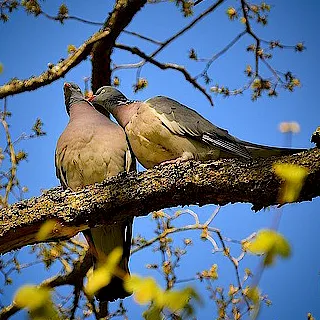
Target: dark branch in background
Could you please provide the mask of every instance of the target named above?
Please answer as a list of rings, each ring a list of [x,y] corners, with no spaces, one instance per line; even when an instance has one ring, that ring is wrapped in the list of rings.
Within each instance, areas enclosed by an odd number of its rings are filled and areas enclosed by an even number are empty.
[[[93,45],[92,54],[92,89],[94,93],[99,87],[111,84],[111,55],[115,41],[123,30],[130,22],[135,15],[145,4],[148,0],[122,1],[118,0],[116,3],[113,11],[104,25],[104,29],[110,29],[110,33],[109,37],[102,39]]]
[[[254,38],[256,42],[255,59],[255,75],[256,77],[259,73],[259,56],[258,51],[260,48],[260,38],[252,31],[251,26],[249,22],[248,11],[248,6],[245,0],[241,0],[241,4],[243,16],[245,18],[246,32]]]
[[[192,84],[195,88],[199,90],[206,96],[209,101],[212,106],[213,104],[212,97],[206,92],[205,88],[200,85],[196,80],[195,78],[190,75],[190,74],[183,66],[175,64],[169,63],[162,63],[154,59],[150,56],[146,55],[146,54],[136,47],[130,47],[122,44],[116,43],[113,47],[131,52],[131,53],[139,56],[145,60],[147,62],[149,62],[161,69],[163,70],[170,69],[178,71],[182,73],[187,81]]]
[[[222,4],[225,0],[218,0],[216,2],[203,12],[196,18],[192,21],[185,27],[162,43],[162,45],[150,55],[150,57],[154,57],[155,56],[160,52],[168,45],[184,33],[189,30],[198,22],[207,15],[215,10],[218,6]]]
[[[0,211],[0,252],[4,253],[38,241],[35,237],[40,227],[46,219],[57,219],[57,228],[50,237],[54,239],[69,238],[81,230],[100,223],[110,223],[124,219],[128,217],[146,215],[150,212],[164,208],[182,205],[197,205],[214,204],[225,205],[229,203],[243,202],[253,204],[253,210],[259,210],[268,206],[278,204],[278,192],[282,182],[275,175],[272,168],[272,164],[279,161],[299,165],[308,169],[309,173],[304,186],[297,202],[308,201],[320,195],[320,149],[312,150],[294,155],[276,158],[260,159],[250,162],[243,162],[237,159],[220,160],[203,163],[193,161],[182,163],[178,165],[174,164],[161,167],[138,174],[134,173],[128,175],[122,174],[108,180],[101,184],[96,184],[76,193],[58,188],[51,189],[39,197],[20,202]]]
[[[218,6],[224,2],[224,0],[219,0],[214,4],[208,8],[208,9],[201,13],[198,17],[193,20],[186,26],[170,37],[166,40],[162,42],[157,41],[155,41],[159,43],[159,48],[149,55],[148,56],[149,58],[153,58],[167,46],[176,39],[187,31],[191,29],[194,25],[207,15],[215,10]],[[137,63],[128,65],[129,68],[137,68],[141,67],[147,62],[143,60]],[[113,71],[120,68],[124,68],[127,67],[127,65],[122,65],[124,66],[116,66],[113,70]]]
[[[161,45],[162,43],[162,42],[155,40],[149,37],[147,37],[138,33],[126,30],[123,30],[123,33],[125,33],[142,39],[157,45]]]
[[[161,63],[153,59],[153,58],[165,48],[172,42],[189,30],[197,23],[206,16],[210,13],[214,11],[218,6],[224,2],[224,0],[219,0],[212,5],[189,23],[183,28],[163,42],[153,41],[153,43],[160,45],[154,52],[149,55],[143,52],[139,49],[120,44],[116,44],[115,47],[126,50],[143,58],[143,60],[137,63],[131,64],[119,65],[115,65],[112,71],[119,69],[128,68],[137,68],[137,82],[140,77],[140,74],[143,66],[148,62],[152,63],[161,69],[173,69],[182,72],[188,82],[189,82],[203,93],[209,101],[212,106],[213,102],[211,97],[201,85],[197,82],[195,78],[190,75],[186,68],[180,65],[171,63]]]

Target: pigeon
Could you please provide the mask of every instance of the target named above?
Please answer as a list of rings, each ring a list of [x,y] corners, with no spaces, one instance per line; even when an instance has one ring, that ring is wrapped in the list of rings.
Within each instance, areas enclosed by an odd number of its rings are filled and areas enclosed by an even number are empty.
[[[88,185],[101,182],[105,179],[123,172],[128,172],[135,169],[135,160],[129,148],[123,129],[95,109],[92,104],[85,99],[78,85],[73,83],[64,83],[64,92],[66,111],[70,117],[69,122],[59,139],[56,147],[55,158],[56,174],[63,188],[69,188],[74,191],[81,189]],[[128,264],[130,253],[133,220],[128,218],[125,222],[91,228],[84,233],[94,258],[94,269],[103,263],[108,255],[115,248],[120,246],[123,250],[123,255],[119,265],[122,270],[129,274]],[[97,299],[101,301],[113,301],[119,298],[123,298],[131,294],[124,289],[122,279],[113,277],[110,283],[96,294]]]
[[[124,129],[133,152],[140,163],[146,168],[152,168],[161,164],[190,160],[215,160],[223,158],[240,158],[246,160],[250,160],[254,158],[276,156],[301,152],[306,149],[290,149],[264,146],[243,141],[229,134],[227,130],[217,127],[194,110],[170,98],[163,96],[157,96],[144,101],[135,101],[127,99],[120,91],[113,87],[105,86],[98,89],[96,93],[90,100],[93,104],[104,108],[114,116],[117,121]]]

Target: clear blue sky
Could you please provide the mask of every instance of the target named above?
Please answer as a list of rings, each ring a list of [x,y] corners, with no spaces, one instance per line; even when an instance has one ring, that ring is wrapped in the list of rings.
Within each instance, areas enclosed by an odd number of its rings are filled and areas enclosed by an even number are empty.
[[[147,89],[137,94],[132,93],[135,71],[120,71],[116,74],[121,78],[120,90],[130,98],[142,100],[157,95],[167,95],[195,109],[215,124],[227,129],[234,135],[242,139],[261,144],[282,146],[286,138],[278,130],[279,122],[296,120],[301,125],[301,132],[293,137],[293,147],[311,147],[310,136],[319,124],[318,98],[319,50],[318,16],[320,5],[318,1],[295,1],[274,1],[268,27],[257,31],[265,39],[280,39],[286,44],[294,44],[303,40],[308,50],[301,54],[290,51],[276,51],[274,65],[283,71],[292,70],[302,82],[302,87],[293,93],[281,92],[277,99],[264,98],[252,103],[248,92],[242,96],[229,98],[214,97],[215,107],[211,107],[205,97],[197,91],[177,72],[161,71],[152,66],[146,66],[140,74],[148,79],[149,85]],[[307,312],[312,312],[316,318],[320,318],[320,292],[318,234],[320,223],[319,208],[320,200],[285,206],[279,229],[291,243],[293,254],[289,260],[280,260],[263,274],[260,287],[274,303],[269,308],[263,307],[260,319],[306,319]],[[64,81],[75,81],[83,87],[83,77],[91,75],[90,62],[86,61],[69,72],[66,77],[36,91],[21,94],[8,99],[8,106],[13,115],[11,121],[13,136],[17,137],[23,132],[28,132],[37,117],[42,119],[47,136],[37,140],[27,141],[20,144],[28,153],[28,161],[20,165],[19,174],[22,184],[29,187],[28,197],[40,195],[42,189],[48,189],[59,184],[55,176],[54,159],[55,144],[68,121],[64,105],[62,85]],[[40,17],[36,19],[20,11],[13,14],[7,24],[0,24],[0,61],[4,66],[4,72],[0,76],[0,84],[6,83],[12,77],[24,78],[42,73],[48,62],[56,62],[67,55],[67,45],[72,44],[78,46],[99,28],[71,21],[63,25]],[[200,69],[197,64],[187,59],[187,52],[193,46],[201,57],[207,57],[220,50],[240,31],[242,26],[237,22],[229,22],[224,12],[229,5],[234,5],[229,1],[157,57],[163,62],[177,62],[188,66],[194,74]],[[156,5],[148,5],[136,16],[128,29],[162,41],[186,24],[189,19],[184,19],[172,3],[163,3]],[[274,210],[254,214],[246,204],[224,206],[213,224],[227,236],[240,239],[261,228],[270,226],[273,220]],[[191,277],[197,271],[208,268],[214,263],[218,263],[220,276],[218,283],[227,287],[236,281],[229,262],[219,254],[211,255],[209,243],[198,241],[199,235],[193,234],[198,246],[193,246],[179,269],[183,278]],[[218,59],[211,70],[213,82],[227,85],[231,88],[239,87],[244,79],[243,71],[247,63],[254,63],[244,47],[252,42],[245,38],[226,55]],[[65,1],[72,14],[96,21],[103,21],[110,10],[112,1]],[[37,283],[46,276],[40,267],[28,270],[26,275],[14,275],[14,286],[7,288],[3,303],[9,303],[16,288],[25,282]],[[130,266],[133,273],[150,274],[144,267],[146,263],[160,261],[150,250],[132,256]],[[150,237],[154,228],[149,217],[136,218],[134,234],[141,234]],[[215,318],[215,307],[206,300],[204,306],[198,309],[198,319]],[[133,37],[123,35],[118,41],[130,45],[136,45],[151,52],[152,48]],[[138,58],[126,53],[115,51],[114,58],[117,63],[138,62]],[[203,222],[215,206],[206,206],[199,209],[194,207]],[[52,15],[57,11],[60,1],[52,1],[44,4],[44,9]],[[142,309],[129,303],[129,318],[138,319]],[[251,258],[241,263],[242,268],[249,266],[254,269],[259,260]],[[196,15],[212,2],[205,0],[195,10]],[[4,134],[0,134],[0,145],[3,145]],[[186,235],[176,237],[179,242]],[[202,287],[198,286],[201,293],[206,294]],[[21,319],[18,314],[14,319]],[[29,259],[25,252],[24,258]]]

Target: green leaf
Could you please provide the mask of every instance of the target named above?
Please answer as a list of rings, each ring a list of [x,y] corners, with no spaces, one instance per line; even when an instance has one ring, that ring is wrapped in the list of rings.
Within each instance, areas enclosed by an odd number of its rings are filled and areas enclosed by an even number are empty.
[[[54,320],[58,320],[59,316],[57,311],[54,306],[51,299],[51,289],[43,287],[39,287],[32,285],[25,285],[18,290],[16,294],[14,299],[14,303],[19,307],[28,309],[30,313],[30,318],[34,320],[48,320],[46,319]]]
[[[161,290],[158,286],[154,278],[150,277],[143,278],[137,275],[131,275],[131,276],[126,279],[125,278],[124,286],[127,291],[130,292],[134,293],[134,299],[137,303],[142,304],[146,304],[156,299],[161,300]]]
[[[144,319],[149,320],[161,320],[165,318],[161,315],[161,309],[155,306],[151,306],[149,309],[144,312],[143,311],[143,315]]]
[[[72,45],[68,45],[67,49],[68,53],[68,54],[72,54],[73,53],[77,50],[76,46]]]
[[[36,239],[40,241],[43,241],[47,239],[53,231],[55,228],[57,221],[52,219],[48,220],[42,224],[36,236]]]
[[[191,298],[196,298],[194,299],[199,300],[199,298],[197,294],[193,288],[189,287],[188,287],[181,290],[173,290],[165,291],[164,294],[164,307],[168,308],[171,312],[176,312],[181,310],[184,309],[189,302]]]
[[[88,281],[85,287],[85,291],[89,296],[93,296],[96,292],[110,283],[112,277],[116,270],[121,259],[123,252],[122,248],[117,247],[109,254],[104,263],[99,266],[96,270],[94,270],[91,276],[88,276]]]
[[[281,189],[280,196],[282,202],[287,203],[295,201],[299,196],[301,190],[305,180],[308,174],[308,170],[306,168],[292,164],[278,163],[273,165],[276,174],[285,182]]]
[[[245,247],[250,252],[254,254],[266,254],[264,263],[266,265],[270,265],[274,262],[274,258],[278,255],[284,258],[289,257],[291,252],[289,242],[280,234],[273,230],[265,229],[259,231],[255,239],[247,243]]]
[[[30,310],[34,310],[42,306],[47,303],[48,300],[50,300],[50,293],[49,289],[45,288],[38,288],[37,286],[31,285],[25,285],[18,290],[14,298],[15,304],[21,308],[27,308]]]

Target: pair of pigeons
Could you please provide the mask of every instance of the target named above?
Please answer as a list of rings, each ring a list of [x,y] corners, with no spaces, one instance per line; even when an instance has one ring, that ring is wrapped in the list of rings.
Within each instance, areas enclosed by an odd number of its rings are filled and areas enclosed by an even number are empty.
[[[151,168],[163,163],[193,159],[202,160],[236,157],[248,160],[257,157],[268,157],[274,155],[297,153],[304,150],[267,147],[245,142],[230,135],[227,131],[217,127],[204,118],[195,111],[170,98],[159,96],[141,102],[128,100],[121,92],[114,88],[107,86],[100,88],[92,98],[90,102],[85,99],[79,87],[73,83],[64,83],[64,90],[66,110],[70,118],[68,125],[58,140],[55,158],[57,176],[63,187],[75,190],[80,189],[87,185],[101,182],[108,177],[117,175],[121,172],[135,170],[135,157],[146,168]],[[119,267],[128,273],[128,264],[130,252],[132,228],[132,219],[117,224],[92,228],[85,233],[86,238],[97,264],[105,258],[115,247],[119,246],[123,248],[123,255]],[[124,290],[121,279],[114,277],[108,286],[100,290],[96,297],[102,301],[112,301],[116,299],[125,297],[129,294]],[[99,110],[103,109],[113,115],[120,125],[117,125],[104,115],[96,110],[93,105]]]

